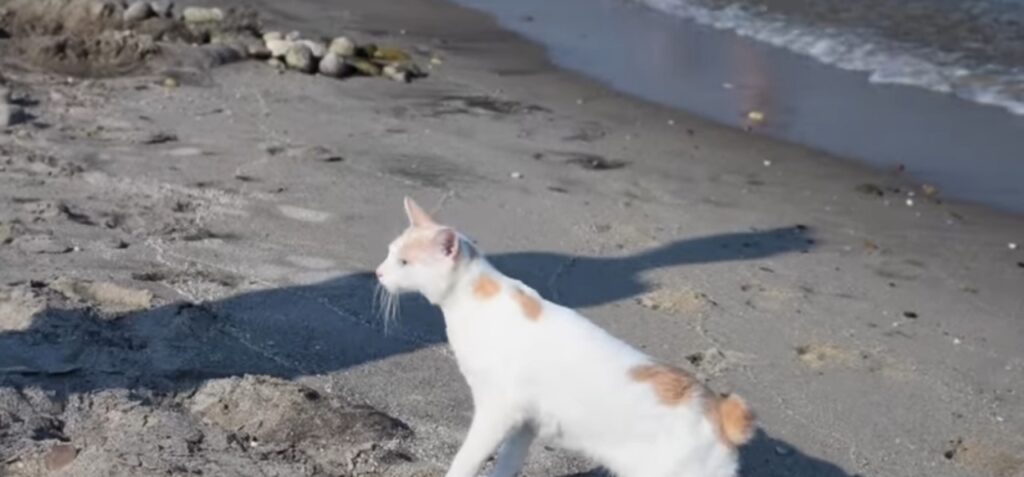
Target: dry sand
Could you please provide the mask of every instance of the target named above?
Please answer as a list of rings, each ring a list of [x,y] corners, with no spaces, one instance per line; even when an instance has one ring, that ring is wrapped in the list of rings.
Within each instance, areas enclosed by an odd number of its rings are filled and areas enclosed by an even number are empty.
[[[5,66],[3,74],[27,120],[0,133],[0,475],[138,476],[143,475],[442,475],[472,415],[468,394],[446,346],[441,316],[418,299],[404,300],[401,321],[387,330],[372,309],[372,268],[385,253],[385,243],[404,226],[400,197],[411,194],[481,243],[498,265],[558,302],[574,306],[617,335],[669,363],[692,368],[719,390],[740,392],[758,409],[763,430],[743,452],[744,476],[1024,476],[1024,255],[1007,244],[1024,241],[1022,218],[917,195],[909,207],[902,179],[630,99],[549,66],[540,50],[499,29],[482,15],[432,0],[393,2],[253,1],[271,27],[404,45],[425,65],[438,58],[429,78],[409,85],[361,77],[344,81],[277,71],[259,62],[240,62],[191,76],[177,88],[150,74],[100,80],[73,79]],[[526,475],[565,475],[590,469],[587,461],[537,444]]]

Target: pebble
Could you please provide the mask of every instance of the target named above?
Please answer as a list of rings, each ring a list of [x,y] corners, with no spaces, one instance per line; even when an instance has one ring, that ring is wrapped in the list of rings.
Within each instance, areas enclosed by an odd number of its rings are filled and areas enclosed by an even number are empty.
[[[285,63],[279,58],[270,58],[267,62],[268,65],[275,68],[279,70],[284,70],[286,67]]]
[[[130,5],[127,9],[124,10],[123,16],[123,20],[128,23],[135,23],[152,17],[155,13],[150,3],[143,1],[136,1]]]
[[[299,43],[304,45],[309,48],[314,58],[319,59],[323,58],[327,52],[327,46],[323,43],[318,41],[312,40],[306,40],[299,40],[298,44]]]
[[[369,61],[357,58],[351,61],[351,65],[358,71],[363,74],[369,76],[381,76],[381,68],[377,65]]]
[[[173,15],[174,2],[167,0],[162,0],[160,1],[151,1],[150,4],[151,9],[154,15],[161,17],[167,18],[171,18]]]
[[[284,34],[278,31],[270,31],[263,34],[262,38],[263,38],[264,42],[277,41],[284,40]]]
[[[53,446],[45,455],[43,459],[43,463],[48,471],[53,472],[59,471],[69,466],[76,458],[78,454],[78,449],[68,444],[60,443]]]
[[[1009,244],[1008,242],[1008,248],[1011,250],[1015,250],[1018,248],[1018,244],[1014,242],[1010,242]]]
[[[284,57],[294,44],[292,41],[281,39],[272,39],[267,41],[266,42],[266,46],[272,57],[277,58]]]
[[[284,39],[290,41],[296,41],[300,39],[301,37],[301,33],[297,31],[291,31],[285,35]]]
[[[329,45],[328,50],[343,58],[346,57],[353,56],[355,53],[356,46],[354,42],[346,37],[342,36],[333,39]]]
[[[768,160],[764,160],[763,163],[764,167],[769,167],[772,165],[772,161]]]
[[[166,88],[175,88],[179,86],[179,81],[172,77],[166,77],[163,82],[163,86]]]
[[[667,124],[671,126],[674,125],[675,125],[675,121],[671,119],[667,121]]]
[[[7,128],[16,125],[24,119],[22,111],[20,107],[2,102],[4,103],[0,103],[0,128]]]
[[[245,41],[246,52],[249,57],[257,59],[268,59],[273,56],[271,50],[262,42],[253,38],[253,41]]]
[[[333,52],[329,52],[319,61],[318,69],[321,75],[337,78],[348,76],[354,73],[355,71],[354,67],[346,63],[342,57]]]
[[[382,69],[382,74],[388,78],[398,82],[406,83],[410,81],[410,77],[409,72],[397,64],[388,64]]]
[[[907,198],[905,202],[908,207],[913,207],[914,205],[914,200],[910,198]]]
[[[285,56],[285,64],[292,69],[306,73],[311,73],[315,71],[316,65],[311,51],[306,45],[300,44],[293,44],[288,50]]]
[[[224,20],[224,11],[218,8],[186,7],[182,13],[183,20],[187,23],[197,23],[218,22]]]
[[[756,122],[760,122],[764,120],[765,116],[763,112],[755,110],[748,112],[747,117],[749,120]]]
[[[524,175],[520,172],[516,171],[518,172],[512,172],[510,175],[511,178],[516,179],[523,179],[524,177]]]

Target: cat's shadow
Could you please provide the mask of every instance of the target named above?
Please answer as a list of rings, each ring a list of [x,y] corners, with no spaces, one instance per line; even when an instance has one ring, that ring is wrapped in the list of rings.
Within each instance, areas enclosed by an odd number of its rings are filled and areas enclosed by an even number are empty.
[[[772,437],[762,430],[758,430],[753,440],[741,448],[741,466],[740,477],[861,477],[860,474],[850,474],[835,464],[807,455],[786,442]],[[566,475],[560,477],[615,477],[602,469],[594,469],[588,472]]]
[[[35,314],[26,330],[0,332],[0,386],[37,387],[65,396],[104,389],[145,387],[167,392],[191,391],[208,379],[255,374],[289,378],[328,373],[443,343],[446,339],[443,321],[438,311],[419,298],[404,299],[401,324],[387,332],[374,309],[375,278],[370,272],[346,275],[315,284],[259,290],[200,304],[178,302],[110,320],[78,308],[47,308]],[[691,264],[761,259],[782,254],[803,252],[815,246],[810,230],[797,226],[770,230],[743,232],[677,240],[643,252],[613,257],[592,257],[543,252],[498,253],[489,257],[499,269],[533,286],[544,295],[572,308],[586,308],[631,298],[650,290],[642,275],[650,270]],[[772,456],[775,451],[770,438],[760,436],[744,455],[756,460]],[[748,476],[796,475],[842,477],[845,473],[829,473],[827,464],[810,473],[771,473],[752,471]],[[32,294],[59,293],[44,283],[32,282]]]

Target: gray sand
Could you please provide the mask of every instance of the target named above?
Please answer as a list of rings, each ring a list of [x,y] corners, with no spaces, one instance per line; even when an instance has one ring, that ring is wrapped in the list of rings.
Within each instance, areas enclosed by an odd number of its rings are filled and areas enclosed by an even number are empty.
[[[662,360],[692,369],[719,391],[738,391],[757,408],[763,430],[743,452],[744,476],[1024,476],[1024,252],[1007,244],[1024,242],[1022,219],[927,197],[901,181],[806,149],[763,139],[623,97],[550,67],[539,51],[474,13],[430,0],[331,3],[309,0],[290,2],[252,1],[272,26],[404,45],[424,64],[439,57],[428,79],[408,84],[361,77],[344,81],[277,71],[256,61],[231,64],[169,89],[158,75],[82,81],[11,69],[3,73],[31,119],[0,134],[0,475],[138,476],[143,475],[442,475],[472,416],[468,394],[447,348],[440,315],[417,298],[404,299],[400,321],[386,328],[373,309],[372,267],[384,256],[386,243],[405,225],[400,198],[408,193],[478,241],[501,268],[531,284],[550,299],[576,307],[615,334]],[[563,476],[592,468],[586,461],[538,444],[526,475]]]

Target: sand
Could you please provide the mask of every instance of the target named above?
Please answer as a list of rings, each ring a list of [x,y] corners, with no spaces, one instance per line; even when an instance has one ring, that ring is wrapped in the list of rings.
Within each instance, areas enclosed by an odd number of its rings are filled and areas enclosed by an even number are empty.
[[[231,63],[169,88],[160,74],[80,80],[21,69],[4,69],[7,85],[30,118],[0,135],[0,475],[123,475],[442,475],[472,416],[469,395],[447,348],[440,315],[418,299],[403,300],[401,318],[386,329],[373,307],[373,269],[404,222],[401,197],[410,194],[479,242],[501,268],[534,286],[546,297],[579,309],[618,336],[669,363],[692,369],[718,390],[740,392],[759,412],[762,431],[742,453],[746,476],[1020,476],[1024,470],[1024,346],[1024,252],[1007,244],[1024,242],[1023,219],[918,193],[906,204],[910,183],[801,147],[780,143],[620,95],[549,65],[542,52],[479,14],[432,0],[373,2],[293,2],[249,1],[272,27],[400,45],[433,66],[428,79],[406,84],[370,78],[334,79],[279,72],[260,62]],[[590,461],[537,444],[525,475],[568,475],[592,469]]]

